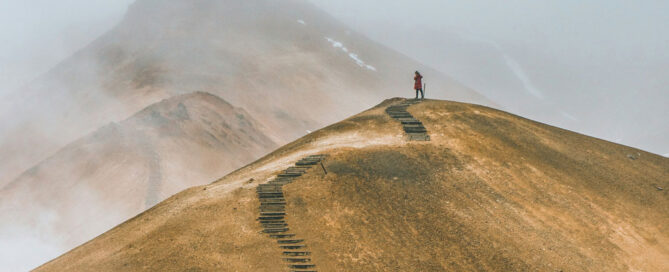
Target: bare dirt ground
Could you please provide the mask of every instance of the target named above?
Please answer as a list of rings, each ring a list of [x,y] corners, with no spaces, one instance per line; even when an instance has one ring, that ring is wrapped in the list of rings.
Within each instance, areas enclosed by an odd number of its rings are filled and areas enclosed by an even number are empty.
[[[325,164],[329,174],[314,169],[284,188],[288,205],[288,221],[293,231],[306,238],[318,271],[669,271],[669,159],[631,148],[581,135],[481,106],[432,100],[410,107],[409,111],[426,126],[432,138],[431,142],[405,142],[400,126],[383,112],[384,107],[399,101],[393,98],[372,109],[310,134],[231,174],[212,184],[183,191],[140,215],[37,269],[41,271],[212,271],[282,271],[281,254],[274,241],[260,234],[261,227],[255,220],[258,204],[253,188],[305,155],[320,153],[331,154]]]

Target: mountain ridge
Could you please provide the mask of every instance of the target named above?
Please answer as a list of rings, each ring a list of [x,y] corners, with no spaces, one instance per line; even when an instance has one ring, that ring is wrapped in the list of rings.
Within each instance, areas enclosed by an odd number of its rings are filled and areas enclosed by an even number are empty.
[[[259,203],[254,189],[306,155],[329,154],[324,163],[327,174],[316,167],[283,188],[291,231],[307,241],[316,269],[323,271],[378,270],[396,269],[414,271],[458,270],[479,271],[540,270],[587,271],[662,271],[668,267],[668,203],[667,192],[655,188],[667,185],[669,159],[636,149],[601,140],[543,124],[487,107],[447,101],[428,100],[409,107],[408,111],[424,124],[431,138],[430,142],[407,142],[400,124],[385,113],[385,108],[404,99],[392,99],[364,112],[305,136],[234,172],[211,184],[185,190],[91,241],[40,267],[35,271],[84,270],[110,271],[117,270],[165,269],[278,271],[282,254],[275,241],[260,232],[262,228],[256,219]]]

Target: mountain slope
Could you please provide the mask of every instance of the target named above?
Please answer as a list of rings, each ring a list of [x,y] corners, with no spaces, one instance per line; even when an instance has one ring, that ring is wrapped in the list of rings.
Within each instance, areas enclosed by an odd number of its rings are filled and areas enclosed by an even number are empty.
[[[138,0],[129,9],[123,21],[116,27],[56,67],[25,89],[8,98],[7,107],[0,108],[0,132],[0,150],[4,151],[0,160],[0,185],[72,141],[110,122],[121,120],[151,104],[173,95],[203,90],[221,97],[232,104],[247,110],[268,128],[267,135],[279,143],[285,143],[305,134],[306,130],[313,130],[341,119],[370,106],[381,98],[391,95],[411,95],[413,70],[422,70],[429,85],[428,96],[487,103],[486,99],[445,76],[354,32],[306,2],[297,0],[278,1],[260,0],[241,1],[229,0],[168,1]]]
[[[36,271],[116,271],[165,270],[282,271],[281,252],[274,240],[261,233],[262,228],[256,220],[259,202],[254,189],[308,154],[330,154],[324,164],[327,174],[317,166],[284,188],[290,230],[309,242],[310,257],[320,271],[666,271],[669,267],[669,196],[665,188],[669,187],[669,159],[631,148],[581,135],[481,106],[432,100],[409,107],[409,112],[423,123],[432,138],[430,142],[406,142],[400,125],[384,112],[384,108],[401,100],[394,99],[348,119],[308,135],[209,185],[191,188],[176,195],[138,216],[41,267]]]
[[[30,237],[42,241],[36,245],[18,245],[14,251],[1,257],[2,262],[9,261],[15,255],[21,257],[45,258],[38,254],[30,253],[46,248],[56,248],[55,253],[60,254],[126,220],[185,188],[204,184],[254,160],[278,146],[262,133],[262,127],[247,113],[210,94],[200,92],[173,97],[155,104],[119,123],[112,123],[69,145],[23,174],[0,191],[0,243],[7,247],[15,240],[19,243],[30,241]],[[32,265],[37,265],[47,259],[42,259]],[[22,266],[31,262],[24,260]]]

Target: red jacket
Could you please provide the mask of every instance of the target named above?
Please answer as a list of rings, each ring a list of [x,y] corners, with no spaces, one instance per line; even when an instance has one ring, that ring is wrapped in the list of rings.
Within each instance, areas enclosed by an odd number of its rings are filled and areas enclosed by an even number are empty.
[[[417,90],[422,89],[422,75],[416,75],[414,78],[415,82],[414,89]]]

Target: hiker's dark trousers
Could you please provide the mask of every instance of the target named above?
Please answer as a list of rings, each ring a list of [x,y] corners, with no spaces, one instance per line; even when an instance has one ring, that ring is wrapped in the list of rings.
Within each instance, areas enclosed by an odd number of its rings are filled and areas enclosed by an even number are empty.
[[[416,89],[416,99],[418,99],[418,95],[420,91],[421,97],[421,99],[424,99],[424,94],[423,89]]]

